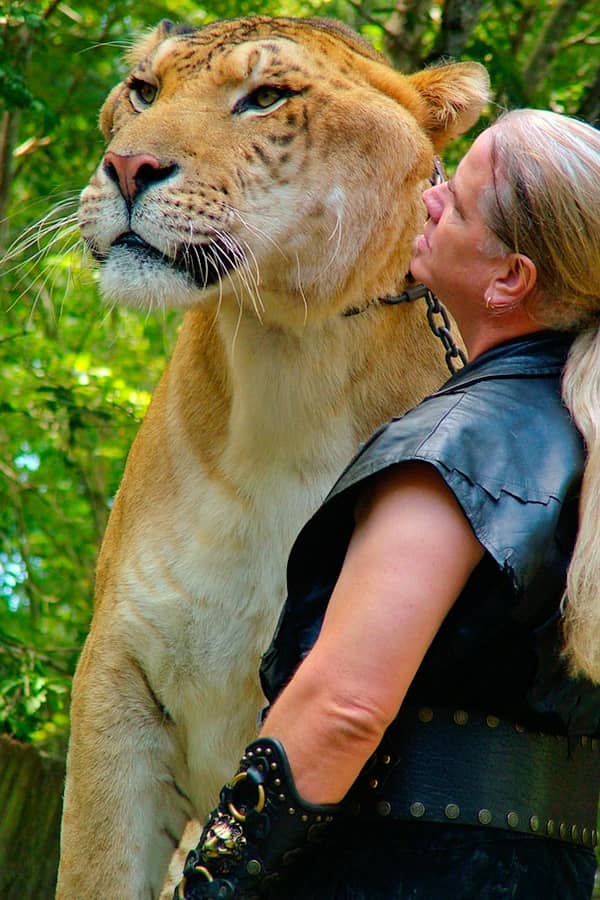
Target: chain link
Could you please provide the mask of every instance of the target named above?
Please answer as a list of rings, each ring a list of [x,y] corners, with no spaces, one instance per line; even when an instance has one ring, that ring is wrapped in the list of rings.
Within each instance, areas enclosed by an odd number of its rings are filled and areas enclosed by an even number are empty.
[[[396,297],[381,298],[380,302],[389,305],[394,305],[409,302],[413,302],[418,299],[425,298],[427,305],[427,315],[428,323],[433,334],[441,340],[446,351],[445,356],[446,365],[452,376],[468,362],[464,353],[458,346],[452,337],[450,319],[445,309],[431,290],[424,285],[419,284],[414,287],[408,289]],[[440,316],[441,324],[436,323],[436,316]],[[459,361],[460,365],[455,364]]]
[[[446,351],[445,356],[446,364],[451,374],[455,374],[456,371],[466,365],[467,359],[464,353],[457,345],[452,337],[450,320],[446,311],[437,298],[428,288],[425,297],[427,308],[427,317],[429,325],[432,331],[441,341]],[[441,324],[436,324],[435,316],[439,316],[441,320]],[[457,360],[460,361],[460,365],[455,364]]]

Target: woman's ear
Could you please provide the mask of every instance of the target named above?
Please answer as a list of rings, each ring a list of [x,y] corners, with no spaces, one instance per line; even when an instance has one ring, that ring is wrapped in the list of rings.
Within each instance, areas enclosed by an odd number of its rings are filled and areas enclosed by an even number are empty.
[[[517,253],[509,253],[503,260],[486,292],[486,296],[490,297],[490,306],[497,309],[504,308],[514,308],[534,292],[537,284],[537,269],[534,262],[527,256]]]

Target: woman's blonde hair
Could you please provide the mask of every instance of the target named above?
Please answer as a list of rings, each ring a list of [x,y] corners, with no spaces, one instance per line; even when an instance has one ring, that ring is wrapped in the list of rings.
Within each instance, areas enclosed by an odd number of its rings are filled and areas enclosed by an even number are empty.
[[[530,313],[544,326],[577,332],[563,375],[563,399],[585,441],[587,457],[581,492],[577,541],[568,572],[564,620],[565,654],[574,675],[584,675],[600,683],[600,132],[589,125],[572,118],[541,110],[519,110],[504,114],[492,127],[492,161],[495,185],[483,195],[481,205],[484,221],[506,249],[528,256],[537,265],[537,291],[530,304]]]

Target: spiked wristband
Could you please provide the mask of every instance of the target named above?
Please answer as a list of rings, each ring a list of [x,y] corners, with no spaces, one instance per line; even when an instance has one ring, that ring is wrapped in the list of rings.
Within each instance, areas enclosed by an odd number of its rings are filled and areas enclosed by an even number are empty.
[[[209,816],[197,847],[188,854],[182,880],[175,892],[174,900],[199,900],[203,898],[253,900],[261,895],[261,890],[267,882],[275,879],[279,870],[294,859],[307,843],[317,840],[339,810],[339,805],[314,805],[303,801],[297,793],[284,749],[278,741],[266,737],[248,745],[235,777],[221,791],[219,804]]]

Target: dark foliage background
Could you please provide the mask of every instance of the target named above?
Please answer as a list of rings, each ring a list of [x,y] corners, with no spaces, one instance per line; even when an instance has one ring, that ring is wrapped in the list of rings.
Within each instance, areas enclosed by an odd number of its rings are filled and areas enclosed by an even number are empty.
[[[179,319],[170,315],[151,318],[101,306],[92,269],[80,254],[74,218],[77,196],[99,159],[103,147],[96,126],[97,112],[109,88],[125,72],[120,58],[136,32],[166,17],[201,24],[215,18],[260,12],[335,16],[358,28],[405,72],[446,57],[478,59],[489,67],[498,105],[549,107],[597,121],[600,117],[600,19],[598,0],[337,0],[330,1],[216,0],[202,7],[187,0],[65,3],[9,0],[0,6],[0,256],[5,255],[0,285],[0,730],[62,759],[67,741],[70,680],[90,616],[95,556],[128,450],[173,340]]]

